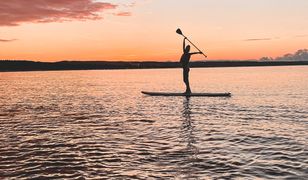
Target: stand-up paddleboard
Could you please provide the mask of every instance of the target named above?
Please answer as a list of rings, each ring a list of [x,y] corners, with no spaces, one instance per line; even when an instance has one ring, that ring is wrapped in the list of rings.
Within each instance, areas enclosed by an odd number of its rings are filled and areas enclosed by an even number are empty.
[[[231,97],[231,93],[189,93],[191,94],[183,93],[176,93],[160,92],[148,92],[142,91],[143,94],[151,96],[178,96],[195,97]]]

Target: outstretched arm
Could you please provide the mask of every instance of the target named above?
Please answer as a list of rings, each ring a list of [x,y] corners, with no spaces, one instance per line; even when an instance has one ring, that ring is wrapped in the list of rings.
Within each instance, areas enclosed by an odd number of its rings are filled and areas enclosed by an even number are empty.
[[[201,52],[195,52],[191,53],[188,54],[192,55],[199,54],[204,54]]]

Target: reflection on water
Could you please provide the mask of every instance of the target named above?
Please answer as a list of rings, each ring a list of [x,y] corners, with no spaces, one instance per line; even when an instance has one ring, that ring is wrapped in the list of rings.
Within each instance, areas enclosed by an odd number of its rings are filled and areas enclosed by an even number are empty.
[[[183,110],[183,126],[182,126],[184,134],[185,134],[186,140],[188,145],[187,146],[189,150],[191,150],[193,146],[194,142],[193,133],[193,129],[191,115],[191,111],[189,103],[190,99],[190,97],[186,97],[185,99],[184,97]]]
[[[233,92],[233,98],[215,98],[151,97],[142,95],[140,91],[168,91],[181,92],[184,88],[180,69],[152,70],[32,72],[8,73],[0,73],[0,179],[40,179],[47,178],[70,179],[154,179],[158,178],[173,179],[256,179],[307,179],[307,173],[308,101],[308,67],[264,67],[260,68],[225,68],[191,69],[191,89],[196,92]]]
[[[185,154],[189,156],[185,163],[189,165],[189,167],[185,167],[182,171],[182,174],[178,177],[181,178],[196,178],[198,177],[194,175],[195,171],[193,167],[195,166],[194,162],[198,162],[198,149],[194,135],[194,128],[191,116],[190,99],[190,97],[185,97],[187,98],[183,98],[183,106],[182,117],[183,115],[182,131],[181,135],[183,136],[183,143],[186,143],[187,145]]]

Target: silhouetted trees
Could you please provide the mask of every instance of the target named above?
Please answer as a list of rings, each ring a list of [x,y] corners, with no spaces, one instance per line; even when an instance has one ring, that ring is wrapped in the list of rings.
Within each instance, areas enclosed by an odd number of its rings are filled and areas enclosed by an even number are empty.
[[[265,61],[270,61],[275,60],[271,57],[264,57],[260,58],[260,61],[265,62],[263,61],[267,62]]]
[[[24,61],[20,61],[0,60],[0,71],[36,71],[59,70],[92,70],[115,69],[139,69],[162,68],[180,68],[182,65],[178,62],[117,62],[95,61],[89,61],[91,62],[83,61],[73,61],[51,62],[44,62]],[[190,66],[195,68],[198,67],[234,67],[257,66],[274,66],[297,65],[308,65],[308,61],[268,61],[264,62],[260,61],[208,61],[204,62],[191,62]]]

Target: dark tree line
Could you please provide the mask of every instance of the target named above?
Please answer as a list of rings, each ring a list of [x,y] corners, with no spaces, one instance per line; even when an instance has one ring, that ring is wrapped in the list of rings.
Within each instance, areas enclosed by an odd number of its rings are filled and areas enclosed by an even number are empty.
[[[40,62],[21,60],[0,60],[0,71],[34,71],[57,70],[89,70],[112,69],[139,69],[162,68],[180,68],[181,66],[179,62],[117,62],[95,61],[72,61],[50,62]],[[260,61],[208,61],[204,62],[192,62],[190,67],[233,67],[256,66],[274,66],[297,65],[308,65],[308,61],[268,61],[264,62]]]

